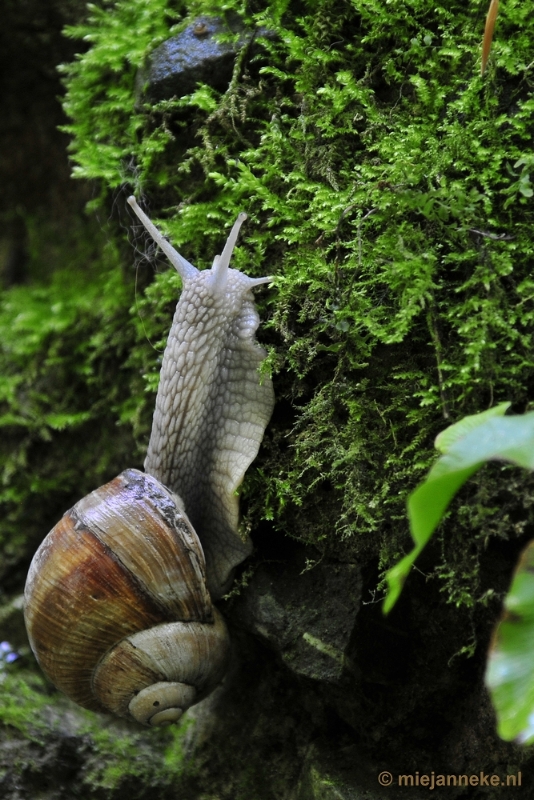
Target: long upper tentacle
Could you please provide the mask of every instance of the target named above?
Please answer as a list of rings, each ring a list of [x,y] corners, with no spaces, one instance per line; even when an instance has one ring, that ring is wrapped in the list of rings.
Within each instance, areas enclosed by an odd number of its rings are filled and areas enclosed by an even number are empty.
[[[156,243],[169,259],[184,281],[192,278],[199,273],[197,269],[179,254],[163,236],[156,227],[138,205],[134,196],[130,196],[127,201]]]

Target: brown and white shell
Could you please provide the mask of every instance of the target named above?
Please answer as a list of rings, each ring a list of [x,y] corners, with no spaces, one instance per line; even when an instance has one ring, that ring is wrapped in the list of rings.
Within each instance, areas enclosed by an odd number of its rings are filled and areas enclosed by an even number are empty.
[[[212,604],[206,585],[204,553],[179,498],[150,476],[131,468],[79,501],[48,534],[32,561],[25,590],[25,618],[31,646],[41,666],[60,690],[84,708],[105,711],[152,725],[177,721],[185,709],[208,694],[223,678],[229,653],[229,639],[224,621]]]

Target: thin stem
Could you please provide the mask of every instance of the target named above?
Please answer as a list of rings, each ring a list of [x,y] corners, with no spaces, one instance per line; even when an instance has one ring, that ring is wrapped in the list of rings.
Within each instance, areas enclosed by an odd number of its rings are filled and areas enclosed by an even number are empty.
[[[443,419],[448,420],[450,417],[444,384],[441,366],[441,343],[437,327],[432,308],[431,308],[427,316],[428,325],[433,340],[435,351],[438,377],[438,381],[442,406]]]

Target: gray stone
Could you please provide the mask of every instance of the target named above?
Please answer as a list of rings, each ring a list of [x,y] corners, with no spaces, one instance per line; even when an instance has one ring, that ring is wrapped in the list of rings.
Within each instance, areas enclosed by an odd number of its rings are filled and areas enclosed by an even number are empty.
[[[152,52],[144,69],[140,70],[137,77],[137,94],[139,99],[152,102],[183,96],[194,91],[199,81],[218,89],[225,89],[230,81],[236,54],[245,46],[250,44],[258,37],[272,37],[274,33],[263,28],[254,31],[246,28],[238,17],[234,15],[225,19],[217,17],[200,16],[193,20],[182,32],[166,41]],[[216,39],[220,34],[238,34],[237,42],[221,42]]]
[[[241,623],[279,653],[285,664],[296,674],[331,684],[338,684],[344,672],[354,673],[356,668],[346,655],[360,606],[361,584],[360,570],[356,565],[322,562],[307,570],[303,557],[296,557],[294,561],[282,565],[269,563],[261,565],[250,582],[246,594],[237,601],[237,617]]]

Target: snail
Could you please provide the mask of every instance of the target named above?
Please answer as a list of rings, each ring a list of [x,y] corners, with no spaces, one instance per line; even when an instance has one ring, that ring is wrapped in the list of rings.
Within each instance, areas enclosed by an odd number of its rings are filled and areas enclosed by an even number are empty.
[[[81,706],[154,726],[176,723],[186,709],[206,696],[223,680],[229,655],[229,636],[223,617],[212,603],[227,591],[235,568],[251,551],[251,542],[239,536],[237,490],[250,463],[255,458],[274,405],[273,385],[267,377],[261,380],[258,369],[266,354],[253,337],[259,322],[251,290],[272,278],[251,278],[228,266],[245,214],[239,214],[223,250],[209,270],[198,271],[169,244],[131,197],[127,201],[181,276],[183,286],[164,354],[151,434],[143,472],[131,468],[76,503],[44,539],[30,566],[25,591],[25,619],[29,640],[40,666],[58,688]]]

